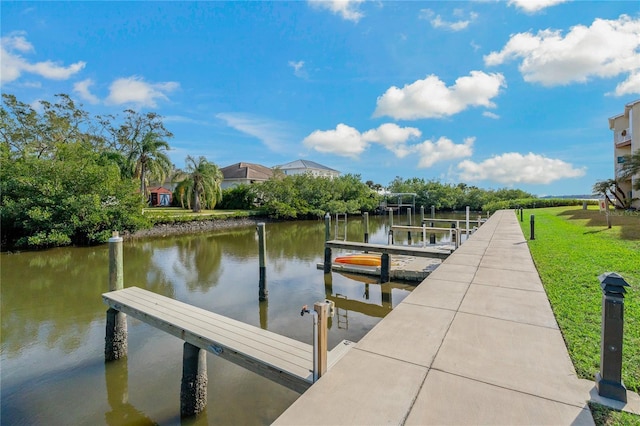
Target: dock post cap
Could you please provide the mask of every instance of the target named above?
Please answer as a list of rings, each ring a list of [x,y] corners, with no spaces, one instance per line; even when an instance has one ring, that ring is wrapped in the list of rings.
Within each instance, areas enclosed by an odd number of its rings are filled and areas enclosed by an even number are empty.
[[[123,240],[123,238],[119,236],[119,232],[117,231],[112,231],[112,236],[108,241],[109,243],[118,242],[122,242]]]

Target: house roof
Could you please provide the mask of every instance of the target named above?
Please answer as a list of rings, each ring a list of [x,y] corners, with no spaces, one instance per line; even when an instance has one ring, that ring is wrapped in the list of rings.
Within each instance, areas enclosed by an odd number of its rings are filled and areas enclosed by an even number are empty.
[[[629,112],[636,104],[640,103],[640,99],[633,101],[626,104],[625,105],[624,113],[618,114],[609,118],[609,125],[610,129],[613,129],[614,123],[615,120],[621,117],[629,117]]]
[[[295,161],[281,165],[276,166],[282,170],[293,169],[310,169],[323,170],[335,172],[339,172],[337,170],[333,169],[312,161],[299,159]]]
[[[151,194],[153,192],[160,193],[166,193],[171,194],[172,192],[166,188],[165,188],[161,186],[156,186],[158,187],[149,187],[148,190]]]
[[[273,170],[267,167],[257,164],[241,162],[222,168],[221,170],[225,179],[244,179],[263,180],[267,180],[273,176]]]

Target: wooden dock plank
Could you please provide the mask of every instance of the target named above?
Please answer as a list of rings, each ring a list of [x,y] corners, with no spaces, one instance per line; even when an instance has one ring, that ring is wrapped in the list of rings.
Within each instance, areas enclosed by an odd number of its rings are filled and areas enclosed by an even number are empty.
[[[166,312],[171,312],[178,318],[184,318],[187,322],[189,317],[194,318],[198,326],[204,326],[206,330],[214,333],[218,332],[222,335],[232,340],[238,335],[242,336],[245,339],[256,340],[258,344],[267,346],[274,345],[278,347],[286,346],[293,353],[302,357],[308,357],[309,345],[263,329],[199,308],[180,302],[174,304],[175,300],[144,290],[132,286],[127,293],[133,296],[130,300],[133,302],[148,303],[150,308],[153,303],[161,304],[167,301],[171,302],[165,306]],[[138,301],[136,297],[142,298]],[[122,297],[128,297],[123,294]]]
[[[312,384],[311,372],[312,368],[312,346],[196,307],[135,287],[130,287],[125,289],[103,294],[104,301],[111,307],[150,324],[179,338],[297,391],[302,392]]]
[[[309,359],[309,351],[310,345],[270,332],[249,325],[226,317],[149,292],[143,291],[148,294],[140,294],[139,289],[129,292],[135,296],[127,298],[127,294],[120,294],[129,301],[127,305],[143,307],[147,313],[154,314],[157,318],[188,327],[194,332],[199,332],[205,337],[218,340],[221,344],[225,342],[252,345],[263,351],[273,347],[278,350],[282,347],[286,347],[288,352],[303,359]],[[149,299],[143,299],[146,295]]]

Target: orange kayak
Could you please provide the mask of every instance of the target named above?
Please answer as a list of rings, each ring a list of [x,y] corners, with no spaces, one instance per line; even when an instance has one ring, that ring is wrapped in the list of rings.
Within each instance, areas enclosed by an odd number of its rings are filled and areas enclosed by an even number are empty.
[[[336,263],[351,264],[357,265],[372,266],[381,266],[381,256],[378,254],[364,254],[356,254],[338,257],[335,260]]]

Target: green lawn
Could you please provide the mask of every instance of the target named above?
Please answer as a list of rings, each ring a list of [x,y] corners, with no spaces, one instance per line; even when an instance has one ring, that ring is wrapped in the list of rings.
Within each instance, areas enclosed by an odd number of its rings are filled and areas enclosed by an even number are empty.
[[[524,220],[521,224],[525,237],[530,238],[530,215],[535,214],[535,240],[528,242],[534,260],[566,343],[569,353],[579,377],[592,380],[599,369],[602,295],[598,276],[605,272],[618,272],[630,285],[625,296],[623,358],[623,381],[627,388],[635,392],[640,391],[640,216],[611,216],[612,227],[608,229],[605,215],[596,209],[583,210],[579,207],[556,207],[524,211]],[[593,412],[598,418],[598,424],[640,424],[640,417],[601,409]]]
[[[216,219],[237,218],[261,215],[261,211],[239,210],[202,210],[196,213],[189,209],[185,209],[178,207],[150,207],[143,210],[144,215],[149,217],[156,223],[186,222],[189,221]]]

